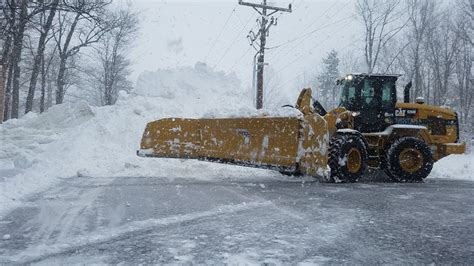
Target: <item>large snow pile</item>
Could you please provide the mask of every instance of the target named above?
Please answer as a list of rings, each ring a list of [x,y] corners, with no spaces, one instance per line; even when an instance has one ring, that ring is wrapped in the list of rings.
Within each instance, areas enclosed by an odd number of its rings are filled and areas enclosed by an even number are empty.
[[[141,74],[137,80],[136,93],[143,96],[159,97],[179,101],[182,99],[205,100],[210,102],[219,101],[226,101],[226,99],[238,97],[248,103],[250,99],[245,99],[241,97],[242,93],[240,82],[233,73],[229,75],[222,72],[216,72],[203,63],[198,63],[193,67],[183,67],[178,70],[174,69],[151,71],[147,71]]]
[[[451,155],[444,158],[435,163],[430,177],[444,178],[453,179],[457,179],[470,180],[474,181],[474,151],[469,154],[461,155]]]
[[[298,115],[297,111],[288,108],[284,111],[254,111],[248,92],[242,91],[239,81],[235,76],[213,71],[204,65],[198,64],[193,68],[189,67],[171,70],[162,70],[144,73],[138,80],[135,94],[121,93],[116,105],[105,107],[92,107],[84,102],[62,104],[53,107],[45,113],[40,115],[31,113],[18,120],[11,120],[0,126],[0,212],[13,204],[17,198],[48,187],[62,178],[82,176],[90,177],[135,176],[151,176],[171,178],[180,177],[188,177],[206,179],[241,177],[251,178],[255,176],[274,176],[275,172],[263,170],[186,160],[139,158],[136,154],[146,122],[166,117],[188,117],[192,118],[205,117],[227,116],[231,113],[243,115],[279,114]],[[199,169],[200,173],[197,177],[195,169]]]
[[[184,67],[179,69],[150,71],[146,71],[139,76],[134,94],[150,98],[159,98],[160,103],[164,108],[159,110],[160,114],[168,114],[171,116],[184,116],[193,118],[198,117],[208,118],[265,116],[297,116],[301,113],[297,110],[292,108],[281,108],[267,109],[256,111],[252,102],[252,92],[241,88],[240,80],[233,74],[226,74],[223,72],[216,72],[203,63],[197,63],[194,68],[190,67]]]

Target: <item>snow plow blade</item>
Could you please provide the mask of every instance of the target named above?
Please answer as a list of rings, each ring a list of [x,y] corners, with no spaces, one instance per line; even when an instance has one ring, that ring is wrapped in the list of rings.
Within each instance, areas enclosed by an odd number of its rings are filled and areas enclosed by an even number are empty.
[[[319,115],[304,113],[312,108],[303,108],[302,103],[304,97],[308,98],[305,104],[310,105],[311,90],[307,89],[301,93],[298,110],[302,110],[302,115],[297,117],[263,117],[241,118],[207,119],[189,119],[169,118],[155,121],[148,123],[141,141],[141,146],[137,154],[144,157],[177,158],[195,159],[263,168],[267,168],[316,176],[325,176],[330,172],[327,163],[329,140],[327,125],[326,121]]]

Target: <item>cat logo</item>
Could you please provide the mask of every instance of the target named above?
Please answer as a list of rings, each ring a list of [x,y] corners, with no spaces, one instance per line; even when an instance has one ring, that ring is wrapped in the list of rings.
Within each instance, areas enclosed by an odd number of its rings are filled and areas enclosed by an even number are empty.
[[[245,129],[236,129],[235,132],[236,130],[237,134],[242,136],[246,138],[250,138],[251,136],[251,134]]]
[[[400,108],[395,110],[395,116],[398,117],[406,117],[406,116],[410,117],[414,117],[416,114],[417,110],[415,109],[402,109]]]

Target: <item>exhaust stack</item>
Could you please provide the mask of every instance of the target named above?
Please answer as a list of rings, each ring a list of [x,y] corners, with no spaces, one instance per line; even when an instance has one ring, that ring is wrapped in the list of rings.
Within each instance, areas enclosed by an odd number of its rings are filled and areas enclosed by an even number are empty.
[[[404,103],[409,103],[410,101],[410,90],[412,86],[412,82],[411,81],[405,86],[404,91]]]

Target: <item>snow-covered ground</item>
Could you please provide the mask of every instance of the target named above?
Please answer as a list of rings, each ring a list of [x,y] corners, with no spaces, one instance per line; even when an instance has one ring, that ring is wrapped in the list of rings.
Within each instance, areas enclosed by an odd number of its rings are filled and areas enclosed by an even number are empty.
[[[147,122],[166,117],[226,117],[234,115],[244,116],[263,115],[279,116],[298,115],[297,111],[290,108],[256,111],[252,108],[251,91],[242,89],[238,79],[233,75],[217,72],[203,64],[198,63],[194,68],[189,67],[143,73],[138,79],[134,94],[121,93],[117,105],[105,107],[92,107],[84,102],[68,103],[52,107],[45,113],[40,115],[31,113],[18,120],[11,120],[0,126],[0,213],[14,206],[17,200],[29,194],[42,190],[64,178],[87,176],[98,177],[137,176],[159,176],[207,179],[215,179],[260,176],[274,176],[279,174],[273,171],[216,164],[187,160],[138,158],[136,154],[141,136]],[[474,154],[448,157],[437,163],[430,178],[472,179],[474,171]],[[289,99],[288,103],[292,104],[297,99]],[[199,176],[195,174],[197,168],[200,172]]]

